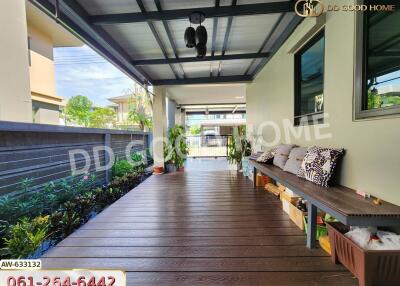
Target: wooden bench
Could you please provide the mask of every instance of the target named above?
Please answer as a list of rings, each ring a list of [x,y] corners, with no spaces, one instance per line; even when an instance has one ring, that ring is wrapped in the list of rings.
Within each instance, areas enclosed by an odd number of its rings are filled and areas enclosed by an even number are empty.
[[[284,171],[278,167],[250,160],[250,164],[254,167],[254,186],[256,181],[257,170],[277,181],[308,201],[308,213],[307,246],[314,249],[316,241],[316,221],[318,208],[334,217],[344,224],[351,226],[379,226],[383,227],[400,226],[400,207],[387,202],[382,201],[382,205],[377,205],[373,204],[372,199],[365,199],[360,196],[352,189],[339,185],[335,185],[327,188],[319,186],[295,175]]]

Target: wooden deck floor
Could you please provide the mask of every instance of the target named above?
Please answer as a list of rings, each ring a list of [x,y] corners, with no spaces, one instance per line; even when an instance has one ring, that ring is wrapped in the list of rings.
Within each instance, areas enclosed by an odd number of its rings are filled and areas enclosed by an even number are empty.
[[[251,182],[235,172],[222,171],[218,172],[189,172],[158,176],[153,176],[101,213],[46,254],[42,259],[45,268],[105,268],[127,270],[127,285],[316,285],[357,285],[357,281],[342,266],[334,265],[326,254],[320,250],[308,250],[305,246],[305,236],[289,219],[280,207],[280,201],[261,190],[253,190]]]

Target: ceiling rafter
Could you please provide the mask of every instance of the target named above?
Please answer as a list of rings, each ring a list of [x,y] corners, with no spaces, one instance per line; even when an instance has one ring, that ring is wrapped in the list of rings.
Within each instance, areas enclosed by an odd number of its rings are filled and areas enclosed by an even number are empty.
[[[133,13],[109,14],[92,16],[90,18],[91,22],[96,25],[104,25],[128,23],[154,21],[187,19],[190,14],[195,11],[201,11],[205,14],[207,18],[238,16],[243,16],[278,13],[293,12],[294,10],[294,5],[292,1],[283,1],[281,2],[275,2],[252,4],[239,5],[235,6],[201,7],[188,9],[164,10],[162,12],[156,11],[149,11],[146,13],[137,12]]]
[[[151,20],[147,20],[147,23],[152,33],[158,44],[158,45],[162,52],[166,60],[167,58],[168,60],[168,54],[165,47],[156,30],[154,25]],[[147,12],[143,3],[142,0],[136,0],[137,3],[143,15],[145,15],[148,13]],[[174,74],[177,79],[180,78],[179,74],[175,71],[174,67],[170,64],[170,67]]]
[[[168,39],[173,50],[174,55],[177,61],[179,58],[176,45],[173,39],[173,37],[168,24],[167,21],[163,20],[162,21],[164,28],[166,31]],[[154,0],[154,1],[159,12],[163,11],[161,4],[159,0]],[[182,65],[180,63],[179,66],[182,72],[183,78],[186,78],[186,76]]]
[[[267,53],[244,53],[242,54],[231,54],[208,56],[203,57],[205,58],[199,59],[196,57],[183,57],[179,58],[159,59],[151,59],[137,60],[131,62],[136,66],[149,65],[172,64],[182,63],[199,62],[218,61],[247,59],[262,58],[268,57],[271,54]]]
[[[221,55],[224,56],[225,54],[231,30],[233,20],[233,16],[229,16],[227,26],[222,49]],[[218,77],[220,77],[222,70],[222,61],[220,61],[218,71]],[[232,0],[232,2],[231,7],[235,7],[237,3],[237,0]]]
[[[218,24],[218,18],[216,17],[214,18],[213,19],[213,28],[212,41],[211,56],[213,57],[215,53],[216,40]],[[210,76],[211,78],[213,74],[213,70],[212,63],[210,63]],[[216,8],[220,6],[220,0],[215,0],[215,6]]]
[[[178,79],[153,80],[153,84],[156,86],[163,85],[172,85],[193,84],[210,84],[214,83],[241,82],[248,82],[252,80],[252,76],[248,75],[247,76],[239,75],[234,75],[236,76],[231,76],[211,77],[213,78],[207,77],[194,78]]]

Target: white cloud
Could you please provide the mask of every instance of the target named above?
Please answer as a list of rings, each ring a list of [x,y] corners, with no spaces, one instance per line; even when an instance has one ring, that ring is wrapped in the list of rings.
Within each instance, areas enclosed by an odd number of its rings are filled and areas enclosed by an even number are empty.
[[[77,48],[61,48],[55,49],[56,75],[57,94],[67,99],[72,96],[79,94],[87,96],[90,99],[97,105],[107,105],[110,103],[106,98],[122,95],[126,90],[134,85],[134,81],[127,76],[88,47],[86,46]]]

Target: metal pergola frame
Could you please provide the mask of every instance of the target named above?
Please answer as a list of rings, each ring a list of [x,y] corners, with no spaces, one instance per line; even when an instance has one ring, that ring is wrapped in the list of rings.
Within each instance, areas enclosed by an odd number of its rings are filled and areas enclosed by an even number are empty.
[[[75,0],[55,0],[54,4],[49,0],[28,0],[70,31],[81,40],[90,46],[132,78],[142,85],[173,85],[219,83],[234,82],[248,82],[253,80],[258,73],[276,51],[290,35],[301,21],[301,17],[294,17],[286,28],[272,44],[268,52],[264,52],[264,48],[281,22],[285,14],[294,11],[294,5],[292,1],[237,5],[237,0],[232,0],[231,6],[220,6],[220,0],[215,0],[215,6],[189,9],[164,10],[160,0],[153,0],[158,11],[146,11],[145,7],[141,0],[136,0],[141,12],[92,16]],[[194,11],[201,11],[206,14],[206,18],[213,18],[213,26],[211,55],[201,59],[194,57],[180,57],[167,21],[185,19]],[[232,25],[233,18],[237,16],[243,16],[269,14],[281,14],[271,31],[266,37],[257,53],[226,54]],[[125,23],[136,23],[146,21],[162,53],[163,58],[149,59],[134,59],[103,29],[102,25],[111,25]],[[187,76],[181,64],[192,62],[219,62],[218,74],[214,75],[210,64],[210,76],[193,78]],[[223,61],[247,59],[252,60],[244,74],[225,76],[221,75]],[[148,65],[169,65],[176,79],[153,79],[141,68]],[[228,17],[227,27],[225,32],[221,55],[216,55],[216,33],[219,17]],[[172,48],[174,57],[169,57],[165,45],[154,26],[153,21],[161,21],[165,30],[169,44]],[[255,61],[261,59],[258,65],[254,67]]]

